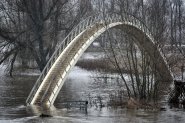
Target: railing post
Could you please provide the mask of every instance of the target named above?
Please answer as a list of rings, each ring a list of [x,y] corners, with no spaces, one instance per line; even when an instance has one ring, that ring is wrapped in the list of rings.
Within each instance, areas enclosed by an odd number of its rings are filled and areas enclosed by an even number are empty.
[[[64,42],[65,46],[65,48],[70,40],[70,33],[67,38],[66,42]]]
[[[84,29],[85,30],[88,26],[87,27],[88,23],[88,19],[85,19],[84,24],[85,22],[84,26],[85,24]]]
[[[92,15],[89,19],[89,26],[91,26],[92,22]]]
[[[78,27],[78,34],[80,34],[81,30],[81,23]]]
[[[76,31],[77,33],[77,26],[74,30],[74,37],[78,36],[77,35]]]

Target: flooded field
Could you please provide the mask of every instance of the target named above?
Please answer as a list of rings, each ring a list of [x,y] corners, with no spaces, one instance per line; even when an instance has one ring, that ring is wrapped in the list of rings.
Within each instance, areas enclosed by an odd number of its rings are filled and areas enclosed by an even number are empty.
[[[40,118],[25,106],[25,101],[32,87],[38,76],[37,75],[33,76],[27,75],[15,76],[14,78],[10,78],[3,75],[1,75],[0,86],[0,122],[3,123],[17,122],[24,123],[38,123],[42,122],[51,123],[49,122],[61,123],[65,122],[66,123],[110,123],[128,122],[133,123],[144,123],[142,122],[150,123],[156,122],[164,123],[162,122],[172,123],[176,122],[181,123],[185,123],[185,116],[184,118],[185,113],[184,109],[176,108],[171,108],[164,102],[163,106],[166,108],[166,111],[154,111],[140,110],[142,109],[137,110],[122,108],[117,108],[105,107],[101,108],[94,106],[88,106],[87,113],[85,110],[81,110],[77,108],[70,109],[66,109],[62,107],[62,102],[68,100],[88,100],[88,95],[90,94],[92,98],[99,94],[103,97],[103,101],[106,105],[108,95],[107,92],[112,92],[114,86],[116,82],[107,82],[107,84],[98,84],[94,77],[97,76],[97,73],[89,71],[84,70],[76,66],[70,74],[57,99],[55,103],[55,108],[51,109],[51,113],[55,116],[50,118]]]

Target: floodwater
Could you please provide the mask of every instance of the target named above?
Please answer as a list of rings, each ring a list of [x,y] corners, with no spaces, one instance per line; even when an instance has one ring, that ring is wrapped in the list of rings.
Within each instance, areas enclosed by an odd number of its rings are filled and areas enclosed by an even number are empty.
[[[78,67],[75,67],[70,74],[56,100],[55,105],[49,112],[53,115],[53,117],[43,118],[38,117],[39,113],[36,108],[25,107],[25,101],[32,87],[38,76],[36,75],[32,76],[28,75],[18,75],[13,77],[15,78],[10,78],[4,75],[2,71],[0,73],[0,123],[46,123],[52,123],[50,122],[57,123],[123,123],[121,122],[130,123],[165,123],[163,122],[170,123],[185,123],[185,110],[182,108],[172,108],[165,103],[163,105],[166,109],[166,111],[156,111],[144,110],[138,109],[138,110],[122,108],[116,108],[106,107],[100,108],[97,106],[89,106],[87,111],[78,109],[79,108],[66,109],[62,107],[62,102],[68,100],[68,101],[73,100],[77,101],[80,100],[89,100],[89,98],[96,99],[97,95],[101,95],[103,97],[103,101],[106,105],[108,98],[108,93],[114,92],[120,89],[115,85],[118,83],[118,79],[102,80],[100,79],[97,83],[96,75],[97,77],[97,73],[91,71],[87,71]]]

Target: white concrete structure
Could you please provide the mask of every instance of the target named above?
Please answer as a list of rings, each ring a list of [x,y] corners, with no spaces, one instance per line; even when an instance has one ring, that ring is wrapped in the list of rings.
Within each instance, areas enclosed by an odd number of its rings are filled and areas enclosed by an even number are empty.
[[[62,42],[58,48],[54,53],[48,62],[42,73],[35,84],[29,96],[26,101],[27,105],[43,105],[52,106],[57,96],[65,81],[66,77],[72,68],[76,63],[80,57],[93,41],[105,31],[111,28],[118,28],[123,30],[134,35],[138,42],[136,42],[139,46],[143,48],[147,51],[151,58],[156,63],[156,69],[161,75],[162,81],[173,81],[173,78],[169,68],[165,59],[159,49],[155,44],[154,39],[150,32],[144,24],[139,20],[133,16],[129,15],[122,17],[118,15],[108,15],[104,16],[100,15],[98,16],[93,16],[86,19],[81,22],[77,27],[73,29],[70,33]]]

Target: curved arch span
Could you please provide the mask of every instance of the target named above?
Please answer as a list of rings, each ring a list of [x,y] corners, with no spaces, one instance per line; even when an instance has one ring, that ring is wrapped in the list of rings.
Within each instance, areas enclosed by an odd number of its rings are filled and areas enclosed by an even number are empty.
[[[72,31],[63,41],[50,59],[42,73],[37,81],[34,86],[26,101],[27,105],[43,105],[52,106],[58,94],[64,83],[67,76],[80,57],[84,52],[97,37],[107,30],[111,28],[119,28],[125,31],[134,35],[137,40],[137,43],[148,53],[151,58],[156,63],[156,68],[159,73],[163,75],[162,77],[162,81],[167,82],[173,81],[173,78],[171,72],[163,55],[157,47],[154,42],[154,38],[152,36],[150,32],[144,24],[136,18],[130,15],[125,15],[125,18],[118,15],[115,15],[103,17],[102,15],[90,17],[83,21],[74,29]]]

